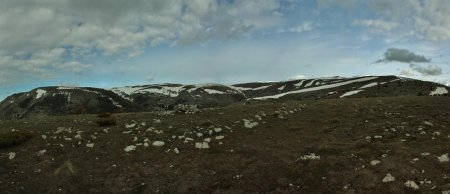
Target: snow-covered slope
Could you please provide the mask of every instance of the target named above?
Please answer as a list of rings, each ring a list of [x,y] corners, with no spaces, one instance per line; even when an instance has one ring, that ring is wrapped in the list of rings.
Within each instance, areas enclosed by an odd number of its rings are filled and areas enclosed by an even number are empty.
[[[235,103],[266,100],[294,100],[340,98],[406,96],[429,95],[447,95],[450,88],[441,84],[393,76],[365,76],[348,78],[338,77],[330,77],[273,82],[256,82],[231,85],[213,84],[198,84],[194,85],[172,84],[159,84],[119,87],[108,90],[95,88],[69,87],[47,87],[37,88],[28,92],[11,95],[0,103],[0,118],[18,118],[39,115],[59,115],[81,113],[91,113],[121,111],[140,111],[171,110],[179,104],[192,105],[202,108],[225,106]]]

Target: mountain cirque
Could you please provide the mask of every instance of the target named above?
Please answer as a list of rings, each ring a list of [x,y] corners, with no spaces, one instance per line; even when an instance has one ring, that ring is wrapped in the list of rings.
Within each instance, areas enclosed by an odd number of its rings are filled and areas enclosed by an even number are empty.
[[[111,90],[85,87],[42,87],[27,92],[15,94],[8,97],[0,103],[0,118],[7,119],[30,117],[39,117],[51,115],[62,115],[112,112],[136,112],[172,110],[178,105],[188,105],[200,108],[223,107],[233,104],[252,103],[263,100],[295,100],[373,97],[406,96],[439,95],[447,95],[450,88],[440,84],[410,79],[394,76],[368,76],[348,78],[333,77],[274,82],[259,82],[230,85],[210,84],[189,85],[173,84],[160,84],[112,88]]]

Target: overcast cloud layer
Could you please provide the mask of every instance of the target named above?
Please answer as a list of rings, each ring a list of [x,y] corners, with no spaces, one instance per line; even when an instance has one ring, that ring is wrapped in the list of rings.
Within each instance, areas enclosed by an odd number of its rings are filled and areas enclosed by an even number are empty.
[[[0,5],[0,98],[17,91],[27,90],[37,86],[62,84],[69,85],[84,85],[98,87],[109,87],[125,84],[139,84],[151,82],[220,82],[261,81],[336,75],[346,76],[375,74],[380,75],[395,74],[444,83],[450,83],[449,73],[450,49],[450,3],[446,0],[314,0],[137,0],[133,1],[125,0],[1,0]],[[374,61],[383,62],[370,65]]]

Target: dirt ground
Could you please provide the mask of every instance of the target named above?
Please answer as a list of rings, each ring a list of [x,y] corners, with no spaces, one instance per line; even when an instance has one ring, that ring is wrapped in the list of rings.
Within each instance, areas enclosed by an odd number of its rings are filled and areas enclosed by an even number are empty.
[[[443,193],[450,190],[450,164],[447,157],[450,152],[450,97],[391,97],[385,98],[359,98],[307,101],[269,102],[247,105],[236,105],[224,108],[207,109],[195,114],[143,113],[126,113],[113,115],[117,120],[117,125],[106,127],[96,126],[97,115],[79,115],[8,121],[0,121],[0,132],[21,131],[30,131],[35,135],[32,139],[19,145],[0,149],[0,193]]]

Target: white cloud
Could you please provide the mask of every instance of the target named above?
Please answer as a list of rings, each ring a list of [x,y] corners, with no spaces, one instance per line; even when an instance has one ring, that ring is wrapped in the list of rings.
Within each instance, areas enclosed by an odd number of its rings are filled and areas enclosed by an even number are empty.
[[[307,77],[307,76],[300,74],[293,76],[289,78],[289,80],[293,80],[306,79]]]
[[[13,84],[22,78],[10,79],[8,77],[25,74],[29,77],[42,78],[51,77],[64,71],[69,72],[74,69],[78,72],[89,66],[82,62],[84,58],[94,55],[127,55],[131,57],[140,55],[143,48],[166,44],[190,44],[208,41],[233,39],[257,30],[276,26],[282,18],[282,14],[275,14],[280,8],[280,2],[276,0],[267,0],[263,1],[255,0],[232,1],[208,0],[167,0],[163,1],[155,0],[138,0],[131,2],[127,0],[98,0],[94,2],[90,0],[46,0],[26,2],[11,0],[0,1],[0,43],[0,67],[5,75],[0,77],[0,85]]]
[[[356,20],[352,23],[355,25],[359,25],[371,28],[380,29],[386,31],[390,31],[394,29],[398,26],[398,24],[394,22],[385,21],[381,20],[372,20],[368,19],[370,20]]]
[[[414,76],[414,72],[413,69],[409,68],[408,68],[401,70],[400,75],[409,77]]]
[[[435,65],[429,65],[425,67],[415,64],[410,64],[410,68],[411,68],[416,71],[422,74],[422,75],[431,76],[435,76],[440,75],[442,74],[442,70],[439,66]]]

